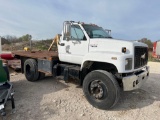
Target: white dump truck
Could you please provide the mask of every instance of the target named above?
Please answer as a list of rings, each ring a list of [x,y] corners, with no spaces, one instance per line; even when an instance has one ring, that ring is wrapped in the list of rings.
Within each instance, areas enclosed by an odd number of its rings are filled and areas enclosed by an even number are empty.
[[[113,107],[117,102],[120,96],[121,89],[124,91],[129,91],[134,90],[140,88],[142,84],[146,81],[149,75],[149,67],[147,66],[148,58],[148,47],[146,44],[134,41],[129,41],[116,39],[112,38],[110,34],[110,30],[105,30],[101,27],[94,24],[87,24],[80,22],[69,21],[65,21],[63,25],[63,30],[61,35],[59,35],[57,44],[58,48],[58,52],[50,51],[33,51],[13,52],[16,58],[21,59],[22,73],[24,73],[28,81],[35,81],[40,79],[44,77],[46,73],[50,74],[54,76],[64,76],[64,80],[67,82],[71,77],[78,80],[80,85],[82,85],[84,94],[89,103],[98,108],[103,109],[108,109]]]

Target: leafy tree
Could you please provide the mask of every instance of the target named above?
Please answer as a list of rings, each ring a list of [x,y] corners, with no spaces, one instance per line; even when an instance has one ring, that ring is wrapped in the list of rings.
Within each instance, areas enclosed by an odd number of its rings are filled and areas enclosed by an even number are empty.
[[[32,39],[32,36],[28,34],[24,35],[23,36],[19,38],[19,40],[24,41],[28,41]]]
[[[152,41],[146,38],[141,38],[143,39],[137,41],[142,42],[148,45],[149,48],[152,48],[153,47],[153,43],[151,42]]]

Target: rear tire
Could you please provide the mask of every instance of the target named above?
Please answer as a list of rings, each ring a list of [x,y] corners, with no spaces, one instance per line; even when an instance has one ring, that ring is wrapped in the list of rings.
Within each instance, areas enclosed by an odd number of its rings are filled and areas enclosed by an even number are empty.
[[[97,108],[102,109],[109,109],[111,108],[118,102],[120,94],[120,88],[118,83],[115,78],[114,78],[112,74],[108,73],[107,71],[101,70],[97,70],[90,72],[85,78],[83,84],[83,91],[86,98],[91,105]]]
[[[39,75],[37,61],[34,59],[27,59],[24,64],[24,73],[27,80],[33,82],[38,80]]]

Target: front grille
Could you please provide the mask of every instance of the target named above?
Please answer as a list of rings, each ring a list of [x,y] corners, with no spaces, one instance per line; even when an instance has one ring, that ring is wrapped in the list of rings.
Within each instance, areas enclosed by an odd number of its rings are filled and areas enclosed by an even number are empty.
[[[135,50],[134,59],[134,69],[136,69],[141,67],[147,64],[148,60],[148,49],[149,48],[145,47],[136,46],[134,52]]]

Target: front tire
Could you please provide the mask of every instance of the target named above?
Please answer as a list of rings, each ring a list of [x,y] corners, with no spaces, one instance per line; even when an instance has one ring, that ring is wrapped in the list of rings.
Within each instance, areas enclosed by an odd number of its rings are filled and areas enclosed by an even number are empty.
[[[83,84],[83,91],[86,98],[91,105],[97,108],[102,109],[109,109],[111,108],[118,102],[120,94],[120,88],[118,83],[115,78],[114,78],[112,74],[108,73],[107,71],[101,70],[97,70],[90,72],[85,78]]]
[[[39,76],[38,68],[37,61],[34,59],[27,59],[24,64],[24,73],[27,80],[33,82],[38,80]]]

